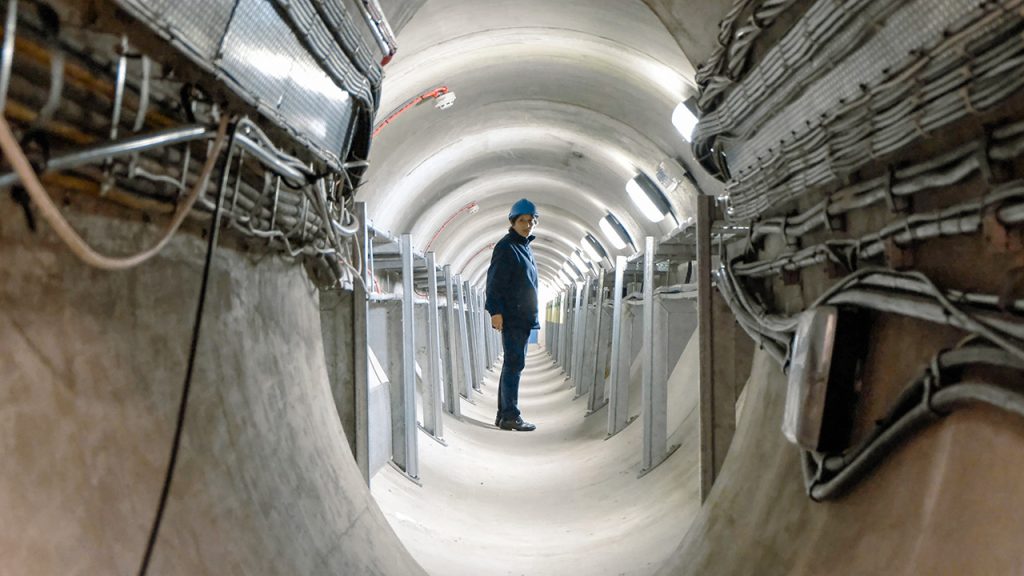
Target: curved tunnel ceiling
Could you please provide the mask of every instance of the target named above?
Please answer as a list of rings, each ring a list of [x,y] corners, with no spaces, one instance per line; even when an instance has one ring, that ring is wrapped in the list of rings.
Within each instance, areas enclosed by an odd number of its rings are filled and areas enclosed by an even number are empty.
[[[448,86],[458,99],[450,110],[437,110],[429,100],[404,112],[375,137],[368,170],[359,193],[376,227],[396,233],[410,232],[418,249],[429,246],[467,280],[479,283],[489,261],[487,247],[505,232],[508,207],[522,196],[535,201],[542,216],[534,248],[544,283],[556,284],[557,270],[587,232],[594,234],[612,255],[629,253],[613,250],[598,230],[598,222],[609,210],[619,218],[638,245],[646,235],[661,236],[676,226],[671,218],[653,224],[637,210],[625,193],[625,183],[639,171],[653,175],[663,161],[677,170],[689,157],[688,147],[670,123],[671,114],[677,103],[692,93],[693,68],[657,16],[640,0],[595,3],[591,1],[428,0],[401,32],[399,54],[387,68],[378,122],[413,98],[439,86]],[[687,192],[681,187],[668,196],[677,220],[684,223],[693,214]]]

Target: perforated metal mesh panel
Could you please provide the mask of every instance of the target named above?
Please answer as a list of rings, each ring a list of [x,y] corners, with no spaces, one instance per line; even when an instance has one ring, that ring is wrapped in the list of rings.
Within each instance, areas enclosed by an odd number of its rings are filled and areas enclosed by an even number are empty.
[[[330,163],[336,164],[346,156],[355,98],[374,111],[376,104],[375,85],[347,58],[347,52],[357,55],[360,67],[379,80],[379,67],[368,60],[368,52],[351,28],[352,23],[338,20],[345,12],[337,0],[323,0],[322,7],[333,22],[324,23],[311,0],[297,0],[276,6],[272,0],[115,0],[125,9],[184,52],[202,67],[216,74],[234,91]]]

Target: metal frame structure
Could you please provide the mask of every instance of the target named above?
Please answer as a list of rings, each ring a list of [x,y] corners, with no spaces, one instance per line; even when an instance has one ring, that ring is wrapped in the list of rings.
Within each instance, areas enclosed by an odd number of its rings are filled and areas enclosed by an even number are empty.
[[[623,303],[624,283],[624,276],[627,260],[625,256],[617,256],[615,262],[611,338],[611,355],[609,385],[608,436],[613,436],[625,428],[630,422],[628,416],[630,341],[632,334],[624,330],[626,310]]]
[[[442,370],[440,338],[440,325],[437,277],[437,271],[434,252],[428,252],[425,257],[428,283],[427,324],[427,351],[428,357],[425,369],[423,396],[423,430],[438,440],[443,440],[442,393],[442,381],[444,377]]]
[[[450,265],[444,265],[443,273],[447,304],[446,311],[447,353],[445,374],[449,377],[445,378],[445,408],[448,413],[456,417],[461,417],[461,409],[459,400],[460,390],[458,383],[459,377],[462,373],[459,355],[460,342],[458,325],[455,292],[455,284]]]

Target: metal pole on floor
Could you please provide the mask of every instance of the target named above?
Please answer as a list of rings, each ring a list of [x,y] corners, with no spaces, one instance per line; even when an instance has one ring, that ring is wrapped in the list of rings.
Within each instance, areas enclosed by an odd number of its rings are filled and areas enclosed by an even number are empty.
[[[492,363],[490,356],[492,351],[488,332],[490,328],[486,313],[484,309],[484,298],[482,293],[478,290],[474,290],[474,295],[477,311],[475,319],[479,328],[478,332],[479,336],[481,353],[480,358],[481,365],[480,372],[481,384],[485,372],[489,369]]]
[[[572,331],[574,323],[573,312],[575,305],[576,289],[573,281],[567,289],[565,310],[563,314],[564,318],[563,324],[564,328],[561,345],[562,349],[560,365],[567,379],[571,378],[572,340]]]
[[[489,370],[493,367],[496,357],[493,340],[490,333],[491,329],[486,310],[484,310],[484,299],[483,295],[478,293],[478,302],[480,302],[480,310],[479,319],[481,326],[481,331],[483,335],[484,345],[486,353],[485,358],[486,362],[485,369]]]
[[[461,363],[463,378],[463,388],[462,393],[465,398],[473,403],[472,393],[473,389],[472,364],[472,359],[470,353],[470,339],[467,315],[466,296],[463,282],[460,275],[456,274],[454,278],[454,282],[458,293],[458,302],[457,319],[459,330],[459,340]]]
[[[655,238],[648,236],[645,243],[643,296],[642,403],[644,442],[642,460],[642,468],[644,472],[651,470],[663,461],[667,452],[667,416],[666,411],[667,393],[664,385],[656,385],[654,374],[655,370],[654,313],[654,272]]]
[[[605,275],[604,271],[600,269],[595,299],[596,307],[595,306],[593,335],[588,342],[589,356],[593,360],[587,368],[588,387],[591,393],[588,399],[588,413],[592,413],[601,408],[605,402],[605,390],[602,358],[603,342],[602,337],[604,314],[604,303]]]
[[[451,269],[451,265],[444,265],[443,271],[447,302],[446,312],[448,340],[447,368],[445,372],[445,392],[446,408],[449,414],[457,417],[461,417],[461,409],[459,399],[458,375],[461,373],[458,353],[460,342],[456,313],[457,303]]]
[[[403,292],[401,314],[402,344],[401,349],[402,367],[401,382],[393,382],[395,388],[399,389],[399,402],[392,407],[401,410],[398,419],[393,417],[393,421],[396,425],[393,429],[396,435],[393,439],[393,462],[411,478],[418,478],[417,438],[416,431],[416,387],[415,330],[414,313],[413,254],[410,234],[402,234],[400,241]]]
[[[442,403],[442,376],[440,341],[440,327],[439,308],[437,284],[437,271],[434,252],[428,252],[425,257],[428,276],[427,339],[428,360],[426,368],[427,376],[425,382],[423,398],[424,402],[423,425],[426,432],[439,439],[443,436]]]
[[[577,309],[576,330],[574,341],[574,348],[573,371],[572,376],[576,386],[575,397],[577,398],[587,393],[586,384],[586,379],[583,360],[587,345],[587,318],[592,280],[588,278],[584,282],[581,295]]]
[[[629,359],[631,344],[631,334],[627,336],[623,326],[626,320],[626,312],[623,302],[624,276],[627,260],[625,256],[616,256],[613,301],[611,347],[611,365],[609,379],[610,386],[609,397],[610,404],[608,414],[608,436],[613,435],[624,429],[628,422],[629,368]]]
[[[715,479],[715,421],[714,342],[712,304],[712,292],[711,233],[713,217],[713,197],[697,195],[697,273],[698,295],[699,363],[700,478],[700,492],[702,501],[707,498]]]

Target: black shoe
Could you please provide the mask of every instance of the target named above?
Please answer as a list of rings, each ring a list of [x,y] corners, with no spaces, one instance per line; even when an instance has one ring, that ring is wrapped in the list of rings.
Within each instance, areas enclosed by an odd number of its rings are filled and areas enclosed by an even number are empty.
[[[527,431],[532,431],[536,429],[535,425],[525,421],[520,417],[518,417],[514,420],[500,420],[499,427],[504,430]]]
[[[501,426],[500,425],[501,419],[500,414],[498,417],[497,415],[494,424],[497,427]]]

